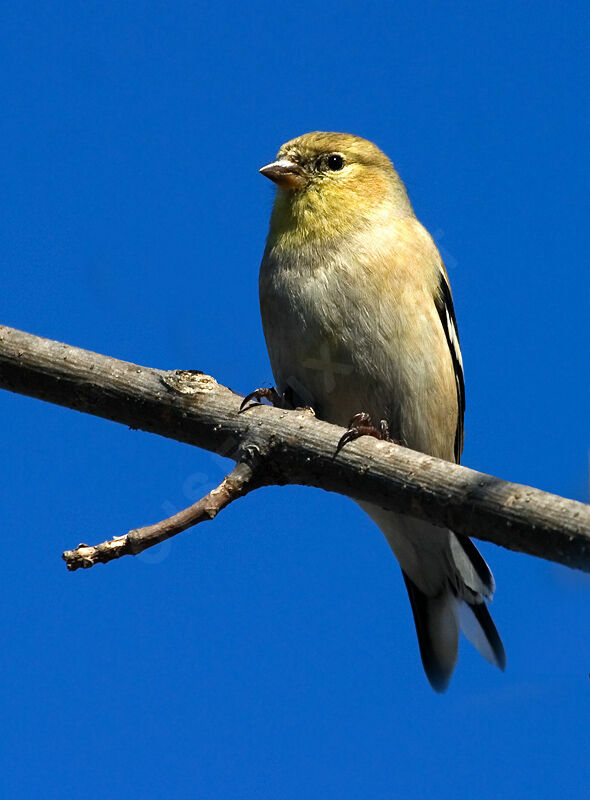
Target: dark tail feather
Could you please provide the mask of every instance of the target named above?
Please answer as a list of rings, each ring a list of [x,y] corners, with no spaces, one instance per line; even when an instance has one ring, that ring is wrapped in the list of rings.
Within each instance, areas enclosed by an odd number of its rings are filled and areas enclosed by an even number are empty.
[[[464,584],[471,592],[471,599],[480,601],[482,598],[491,599],[495,589],[495,581],[488,565],[477,548],[468,537],[450,532],[450,546],[454,564],[462,579]],[[462,596],[461,587],[457,587],[459,591],[459,596]]]
[[[500,637],[485,603],[460,603],[459,616],[462,631],[485,659],[502,670],[505,670],[506,660],[505,651]]]
[[[422,662],[427,678],[435,691],[444,692],[448,685],[457,660],[459,627],[456,612],[456,601],[449,588],[444,590],[438,595],[432,598],[425,595],[402,570],[413,613]]]
[[[495,587],[493,576],[487,564],[471,540],[467,537],[451,533],[450,538],[451,552],[458,575],[462,580],[455,587],[459,602],[459,618],[462,631],[486,660],[504,670],[506,661],[504,647],[484,600],[492,598]]]

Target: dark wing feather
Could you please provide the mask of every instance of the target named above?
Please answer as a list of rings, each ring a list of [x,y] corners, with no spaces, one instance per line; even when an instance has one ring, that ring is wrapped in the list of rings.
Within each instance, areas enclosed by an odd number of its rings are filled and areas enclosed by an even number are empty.
[[[446,273],[441,264],[439,290],[435,298],[436,307],[443,327],[451,356],[454,370],[457,394],[458,415],[454,446],[455,461],[459,464],[464,440],[465,385],[462,360],[459,343],[458,331],[452,296]]]

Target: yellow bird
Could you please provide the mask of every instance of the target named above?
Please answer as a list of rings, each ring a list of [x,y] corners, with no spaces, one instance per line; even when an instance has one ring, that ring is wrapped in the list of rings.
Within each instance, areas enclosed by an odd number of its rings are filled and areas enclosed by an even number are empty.
[[[415,216],[404,185],[387,156],[374,143],[346,133],[312,132],[291,140],[280,148],[276,160],[259,170],[278,186],[260,273],[260,301],[264,331],[278,392],[291,406],[311,406],[319,418],[349,428],[344,442],[366,433],[391,437],[408,447],[457,463],[463,448],[464,386],[463,369],[451,292],[445,268],[433,240]],[[363,502],[360,506],[379,525],[401,566],[414,616],[422,660],[427,677],[435,691],[445,691],[456,663],[460,627],[486,659],[503,669],[506,662],[503,645],[485,604],[494,594],[494,579],[486,563],[469,538]]]

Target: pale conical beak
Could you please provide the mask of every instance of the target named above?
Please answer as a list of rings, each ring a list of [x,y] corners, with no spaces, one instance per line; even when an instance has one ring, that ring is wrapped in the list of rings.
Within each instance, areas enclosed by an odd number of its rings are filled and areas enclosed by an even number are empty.
[[[307,182],[302,169],[298,164],[288,159],[281,159],[263,166],[259,171],[260,173],[274,182],[282,189],[290,190],[301,189]]]

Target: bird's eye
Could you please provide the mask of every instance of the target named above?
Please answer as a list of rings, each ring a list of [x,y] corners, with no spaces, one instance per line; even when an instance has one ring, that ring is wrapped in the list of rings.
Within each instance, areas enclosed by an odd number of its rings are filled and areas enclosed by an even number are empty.
[[[344,161],[343,157],[339,154],[332,154],[328,156],[326,164],[331,171],[337,171],[341,170],[344,166]]]

